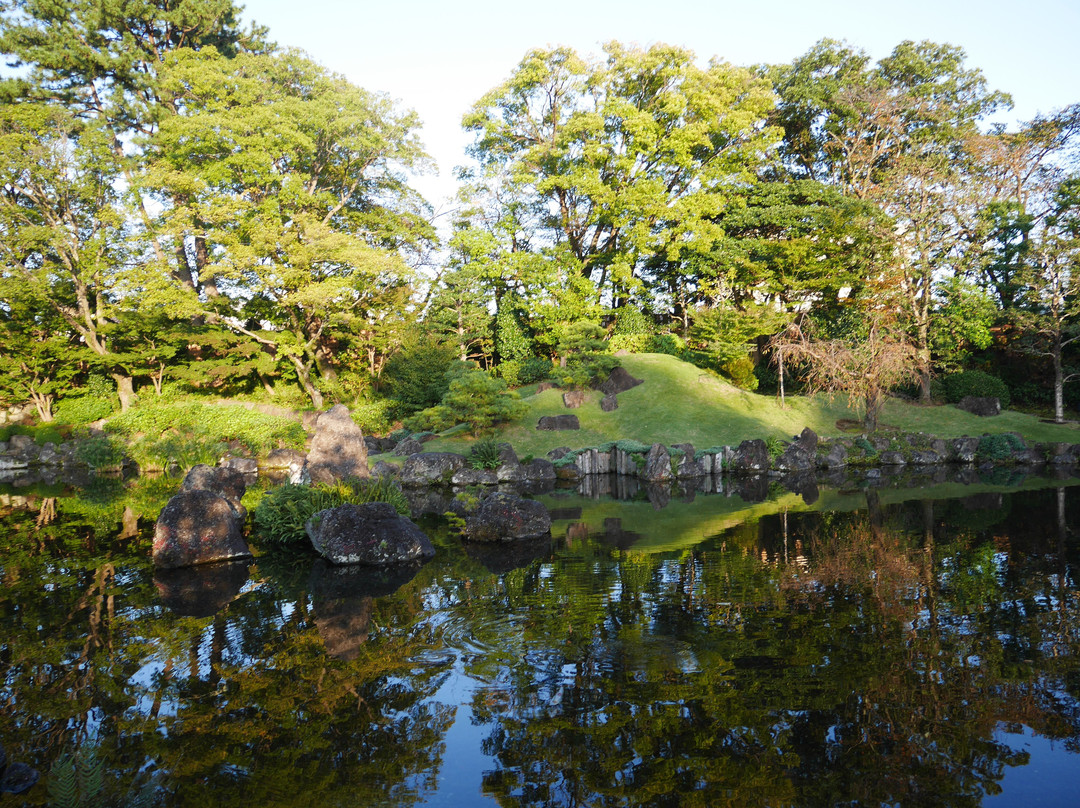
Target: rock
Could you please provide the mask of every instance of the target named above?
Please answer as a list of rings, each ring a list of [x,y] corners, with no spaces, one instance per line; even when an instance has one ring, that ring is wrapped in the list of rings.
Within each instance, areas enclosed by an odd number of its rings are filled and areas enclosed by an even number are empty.
[[[370,455],[371,454],[379,454],[391,452],[396,448],[397,441],[389,438],[382,438],[370,436],[365,436],[364,441]]]
[[[784,472],[802,472],[813,468],[816,464],[816,434],[812,443],[813,448],[809,448],[809,442],[805,442],[799,437],[793,442],[788,444],[772,465],[776,470]]]
[[[499,451],[498,458],[501,465],[519,465],[520,461],[516,453],[513,449],[511,444],[505,442],[498,444]]]
[[[370,474],[367,462],[367,448],[361,430],[352,419],[347,407],[339,404],[319,415],[315,424],[311,447],[307,460],[307,471],[312,483],[329,483],[350,478],[368,478]]]
[[[982,417],[991,417],[1000,415],[1001,411],[1001,407],[999,399],[995,397],[985,397],[965,396],[956,404],[957,408]]]
[[[970,463],[974,462],[979,443],[979,438],[966,437],[955,438],[949,442],[950,456],[955,462],[964,463]]]
[[[555,467],[556,479],[571,482],[579,482],[582,478],[582,474],[580,470],[576,465],[572,464],[561,465]]]
[[[221,461],[221,467],[233,470],[243,474],[257,474],[258,470],[258,464],[254,459],[248,458],[230,456]]]
[[[523,539],[510,543],[501,543],[496,544],[472,542],[465,543],[465,553],[472,559],[479,562],[491,572],[498,575],[502,575],[514,569],[525,567],[540,559],[547,559],[551,557],[553,546],[550,535],[545,535],[535,539]]]
[[[495,470],[487,469],[476,469],[466,466],[454,472],[451,479],[452,484],[456,486],[483,485],[496,485],[500,480]]]
[[[227,499],[210,490],[182,490],[171,498],[161,512],[156,523],[152,554],[155,566],[168,569],[240,558],[250,558],[251,554],[242,534],[243,518]]]
[[[646,481],[653,482],[667,481],[672,478],[671,458],[667,448],[661,444],[653,444],[647,456],[642,476]]]
[[[336,564],[359,564],[378,566],[432,557],[435,552],[430,540],[410,519],[400,516],[392,506],[386,503],[375,502],[361,505],[347,504],[317,512],[309,519],[305,527],[316,551],[330,562]]]
[[[602,411],[607,412],[611,412],[618,409],[618,405],[617,396],[614,394],[607,394],[601,399],[600,406]]]
[[[465,458],[459,454],[443,452],[422,452],[411,454],[405,462],[401,472],[400,479],[402,484],[408,486],[422,486],[434,484],[449,484],[455,472],[465,467]]]
[[[238,596],[249,577],[249,558],[174,569],[159,569],[154,572],[154,582],[160,600],[170,611],[180,616],[203,618],[214,615]]]
[[[569,447],[558,447],[548,452],[547,457],[550,461],[555,461],[560,459],[572,451]]]
[[[241,523],[246,516],[246,508],[240,503],[247,488],[243,474],[230,468],[212,467],[204,464],[200,464],[193,467],[185,477],[181,485],[181,491],[208,491],[226,499],[239,516]]]
[[[469,540],[483,542],[508,541],[523,539],[536,539],[550,534],[551,518],[545,506],[534,500],[526,500],[511,494],[497,492],[484,497],[474,511],[467,517],[464,533]]]
[[[526,463],[522,463],[522,480],[527,483],[540,483],[546,481],[555,479],[555,468],[551,460],[544,460],[541,456],[534,460],[530,460]]]
[[[798,444],[812,454],[815,454],[819,441],[819,437],[812,429],[806,427],[795,440]]]
[[[735,450],[726,467],[736,474],[748,474],[766,471],[770,465],[770,459],[765,441],[761,439],[744,440]]]
[[[513,463],[506,463],[499,466],[496,471],[497,482],[506,483],[517,482],[523,479],[523,472],[522,465],[518,462]]]
[[[576,415],[569,414],[565,415],[543,416],[538,420],[537,430],[557,431],[576,430],[580,429],[579,419]]]
[[[643,379],[638,379],[634,377],[627,371],[622,366],[618,366],[611,371],[608,378],[599,385],[599,389],[608,396],[613,396],[626,391],[643,383]]]
[[[571,409],[578,408],[584,404],[586,397],[586,392],[582,390],[571,390],[564,393],[562,397],[564,406]]]
[[[269,453],[263,463],[263,467],[269,469],[287,469],[291,471],[297,470],[303,467],[306,461],[306,455],[302,452],[292,448],[278,448]]]
[[[379,460],[370,470],[373,477],[384,477],[397,478],[402,470],[396,465]]]
[[[37,454],[36,446],[32,437],[27,435],[15,434],[9,437],[7,452],[10,454]]]
[[[63,457],[59,452],[55,443],[51,442],[47,442],[41,448],[39,452],[38,459],[39,463],[52,465],[61,463]]]
[[[39,772],[26,764],[19,762],[12,762],[2,773],[0,777],[0,793],[22,794],[34,786],[39,781]]]
[[[907,461],[901,452],[897,451],[885,451],[880,454],[878,462],[882,465],[889,466],[901,466],[906,465]]]
[[[548,381],[539,382],[536,393],[541,393],[546,391],[546,390],[558,388],[558,384],[554,382]]]
[[[394,455],[407,457],[424,451],[422,443],[414,438],[408,437],[397,443],[393,451]]]

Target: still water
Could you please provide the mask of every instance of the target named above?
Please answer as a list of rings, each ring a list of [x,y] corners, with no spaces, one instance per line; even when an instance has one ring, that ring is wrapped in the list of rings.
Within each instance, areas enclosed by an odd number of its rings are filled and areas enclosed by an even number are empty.
[[[308,556],[262,556],[253,563],[203,570],[198,577],[156,575],[148,560],[153,517],[169,493],[162,483],[72,495],[60,490],[0,493],[0,741],[11,759],[37,768],[42,781],[26,794],[0,796],[4,805],[326,806],[1072,806],[1080,793],[1080,489],[1070,480],[1035,484],[816,491],[812,499],[774,491],[764,502],[719,495],[621,501],[560,490],[540,497],[554,514],[553,540],[511,548],[465,546],[436,521],[422,522],[440,551],[431,563],[388,575],[325,566]]]

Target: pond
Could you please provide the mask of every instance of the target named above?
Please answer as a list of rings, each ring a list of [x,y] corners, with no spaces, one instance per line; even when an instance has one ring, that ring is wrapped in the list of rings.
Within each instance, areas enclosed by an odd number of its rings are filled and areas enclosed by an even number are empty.
[[[519,546],[465,546],[437,521],[422,522],[439,549],[433,562],[388,574],[328,567],[307,556],[260,556],[254,563],[210,568],[197,578],[156,575],[148,561],[152,522],[172,482],[72,496],[61,488],[0,493],[0,740],[9,757],[40,770],[41,782],[25,794],[0,796],[0,805],[299,806],[317,805],[560,806],[966,806],[1071,805],[1080,791],[1080,533],[1080,488],[1071,480],[912,488],[821,489],[810,499],[772,490],[758,503],[720,494],[617,500],[591,489],[541,494],[554,519],[553,540]]]

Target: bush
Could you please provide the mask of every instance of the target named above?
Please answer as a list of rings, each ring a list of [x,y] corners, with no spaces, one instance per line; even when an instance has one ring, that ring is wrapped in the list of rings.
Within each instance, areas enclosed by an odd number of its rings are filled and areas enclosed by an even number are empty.
[[[979,370],[969,370],[947,375],[942,378],[942,387],[946,400],[950,403],[956,403],[966,396],[982,397],[994,397],[998,398],[1003,408],[1007,408],[1011,402],[1010,394],[1007,386],[1001,379]]]
[[[75,426],[82,426],[109,416],[114,410],[111,400],[104,398],[97,398],[87,395],[62,399],[57,404],[54,411],[54,419],[57,423]]]
[[[385,434],[390,431],[394,423],[395,403],[386,399],[376,399],[374,400],[360,400],[355,403],[351,412],[352,419],[361,429],[365,435],[372,435]]]
[[[438,404],[449,387],[447,373],[460,363],[455,347],[430,340],[418,340],[405,346],[387,362],[382,375],[389,397],[395,401],[401,414],[410,415]]]
[[[976,457],[981,460],[1002,461],[1011,457],[1013,452],[1024,449],[1024,443],[1020,437],[1012,433],[1000,433],[1002,434],[986,435],[982,436],[976,450]]]
[[[744,355],[732,359],[720,365],[720,369],[731,381],[738,388],[751,391],[758,390],[758,379],[755,373],[754,363],[749,357]]]
[[[307,539],[305,525],[314,514],[322,510],[346,504],[364,504],[372,502],[388,502],[402,515],[408,515],[407,501],[400,488],[392,481],[384,478],[369,481],[353,480],[338,483],[308,486],[286,483],[266,493],[253,511],[254,538],[264,545],[281,547],[303,545]]]
[[[451,381],[447,392],[437,406],[426,409],[407,421],[406,426],[413,430],[426,429],[441,431],[459,423],[466,423],[473,434],[479,434],[487,431],[496,423],[519,417],[527,408],[518,398],[517,394],[509,392],[504,381],[492,377],[484,371],[474,369],[455,375]]]
[[[119,468],[124,461],[124,452],[116,441],[102,433],[82,438],[76,446],[74,456],[77,462],[84,464],[95,470]]]

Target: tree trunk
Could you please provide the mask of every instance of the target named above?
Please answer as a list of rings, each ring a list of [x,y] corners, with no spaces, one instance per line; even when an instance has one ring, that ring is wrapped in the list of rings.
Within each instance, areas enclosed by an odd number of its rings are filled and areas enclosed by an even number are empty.
[[[1054,422],[1060,424],[1064,422],[1063,394],[1064,377],[1062,365],[1062,344],[1060,330],[1054,336],[1053,362],[1054,376]]]
[[[299,382],[303,390],[309,397],[312,402],[313,406],[316,410],[322,410],[324,406],[324,399],[321,393],[315,386],[312,380],[309,366],[299,357],[291,357],[291,360],[296,370]]]
[[[31,392],[31,398],[37,411],[40,420],[44,423],[49,423],[53,421],[53,417],[52,406],[55,398],[50,394],[43,394],[35,392]]]
[[[134,402],[135,396],[132,377],[113,373],[112,377],[116,384],[122,412],[128,411]]]

